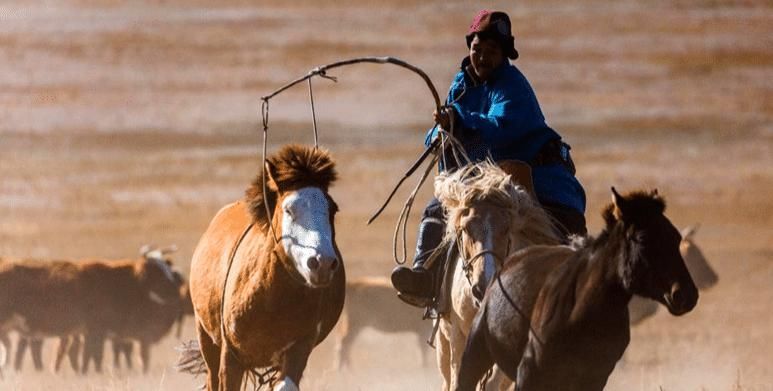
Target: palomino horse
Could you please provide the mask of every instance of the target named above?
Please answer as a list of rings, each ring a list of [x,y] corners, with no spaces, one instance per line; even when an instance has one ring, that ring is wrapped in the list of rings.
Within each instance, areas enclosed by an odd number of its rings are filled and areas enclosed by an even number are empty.
[[[602,213],[607,226],[597,238],[589,238],[572,246],[533,246],[513,255],[487,292],[468,339],[460,371],[457,390],[472,390],[489,367],[494,363],[516,382],[516,389],[520,391],[549,390],[602,390],[617,361],[622,355],[630,340],[630,331],[627,305],[634,293],[663,303],[673,315],[681,315],[691,310],[697,304],[698,292],[679,253],[680,233],[664,215],[665,203],[656,193],[634,192],[622,198],[613,188],[613,203]]]
[[[246,370],[271,367],[278,370],[279,381],[274,390],[297,390],[311,350],[324,339],[336,323],[343,307],[345,290],[345,274],[340,254],[335,244],[334,217],[337,207],[327,191],[336,176],[334,163],[328,153],[318,149],[293,145],[285,147],[267,160],[265,187],[260,176],[247,191],[246,199],[227,205],[218,212],[201,239],[193,255],[190,277],[190,291],[195,313],[200,351],[208,371],[207,390],[239,391]]]
[[[549,216],[526,189],[513,181],[512,177],[492,162],[485,161],[480,163],[465,166],[452,173],[441,173],[435,180],[435,194],[445,209],[448,223],[444,240],[445,245],[458,243],[458,258],[452,267],[453,274],[450,290],[450,306],[439,320],[439,332],[437,336],[437,359],[444,381],[443,390],[454,389],[456,376],[467,336],[485,290],[501,263],[511,252],[532,244],[559,244],[561,239]]]

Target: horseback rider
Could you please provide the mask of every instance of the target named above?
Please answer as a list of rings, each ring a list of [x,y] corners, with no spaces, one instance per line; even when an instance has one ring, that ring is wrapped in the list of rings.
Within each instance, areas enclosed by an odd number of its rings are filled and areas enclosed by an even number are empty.
[[[555,220],[563,234],[586,234],[584,189],[575,176],[575,169],[569,152],[570,148],[556,131],[547,125],[533,90],[525,76],[506,59],[516,60],[519,55],[514,46],[510,19],[505,12],[482,10],[475,16],[466,36],[469,55],[462,60],[461,68],[452,82],[444,109],[433,113],[434,121],[445,130],[450,130],[453,121],[455,137],[460,141],[471,161],[475,162],[490,158],[496,161],[516,159],[527,163],[532,167],[534,191],[540,203]],[[446,223],[440,202],[434,197],[424,210],[419,228],[416,252],[412,269],[400,265],[392,271],[391,281],[405,301],[418,306],[427,306],[435,294],[433,267],[429,270],[423,265],[442,240]],[[457,165],[451,153],[445,152],[445,163],[440,166],[440,170],[453,170]],[[427,146],[438,136],[438,129],[432,128],[424,138]]]

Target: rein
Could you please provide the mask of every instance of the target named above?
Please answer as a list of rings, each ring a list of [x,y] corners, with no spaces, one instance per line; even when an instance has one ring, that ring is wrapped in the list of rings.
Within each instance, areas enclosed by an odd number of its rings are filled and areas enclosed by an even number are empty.
[[[497,255],[492,249],[483,249],[468,259],[463,254],[464,250],[462,233],[458,230],[456,237],[457,246],[460,250],[459,255],[462,261],[462,269],[469,284],[472,285],[471,276],[472,270],[477,260],[482,258],[487,254],[492,255],[498,263],[498,268],[494,270],[497,275],[504,265],[504,260]],[[508,234],[508,242],[506,254],[510,254],[511,240],[509,237],[509,231]]]
[[[240,365],[253,379],[253,383],[257,384],[255,390],[260,390],[265,384],[272,388],[277,380],[278,368],[274,367],[267,368],[262,372],[254,368],[249,368],[242,364],[238,357],[230,347],[232,345],[228,339],[225,328],[225,300],[227,284],[234,258],[238,248],[251,229],[256,225],[254,221],[246,227],[233,247],[229,255],[225,278],[221,295],[220,312],[221,318],[220,329],[223,343],[225,348]]]
[[[260,390],[265,386],[273,387],[278,379],[279,367],[266,367],[262,371],[256,368],[250,368],[243,364],[231,347],[232,345],[228,339],[225,328],[225,298],[228,279],[237,250],[240,245],[251,229],[256,225],[254,221],[246,227],[233,247],[229,255],[225,278],[221,295],[220,311],[221,319],[220,328],[222,339],[224,346],[231,355],[245,371],[249,381],[255,384],[255,391]],[[297,280],[290,271],[290,276]]]

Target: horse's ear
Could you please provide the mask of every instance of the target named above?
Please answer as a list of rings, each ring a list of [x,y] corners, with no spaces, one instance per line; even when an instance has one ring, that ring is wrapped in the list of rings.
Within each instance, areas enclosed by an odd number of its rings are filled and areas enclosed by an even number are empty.
[[[154,244],[146,244],[142,246],[139,251],[140,252],[140,256],[145,257],[150,252],[156,249],[158,247]]]
[[[615,218],[618,220],[622,220],[625,213],[626,206],[626,200],[616,191],[615,186],[611,187],[612,196],[612,200],[614,207],[613,213]]]
[[[681,233],[683,240],[692,240],[692,238],[700,226],[700,224],[694,224],[696,225],[689,226],[685,228],[681,231]]]
[[[276,175],[276,167],[270,161],[266,160],[264,168],[265,178],[266,182],[266,186],[272,191],[277,192],[280,190],[278,184],[275,179]]]
[[[659,195],[658,192],[657,188],[654,188],[651,193],[652,196],[655,197],[653,196],[657,196]]]
[[[178,251],[178,248],[176,244],[173,244],[163,248],[160,250],[162,254],[167,255],[165,254],[170,254],[175,252]]]

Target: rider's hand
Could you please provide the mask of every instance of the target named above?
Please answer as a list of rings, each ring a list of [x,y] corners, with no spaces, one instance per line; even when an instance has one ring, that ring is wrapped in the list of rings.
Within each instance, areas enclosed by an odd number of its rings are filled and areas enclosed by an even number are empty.
[[[451,130],[450,126],[451,122],[451,116],[455,115],[454,109],[451,107],[445,107],[444,109],[443,107],[439,113],[436,109],[433,113],[433,118],[435,122],[439,124],[441,128],[445,130],[450,132]]]

